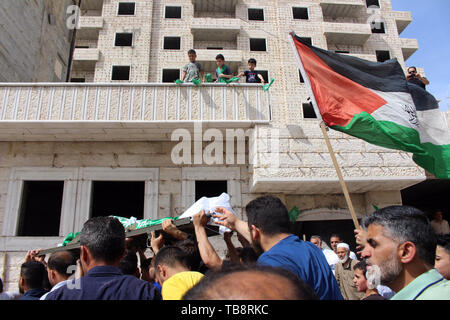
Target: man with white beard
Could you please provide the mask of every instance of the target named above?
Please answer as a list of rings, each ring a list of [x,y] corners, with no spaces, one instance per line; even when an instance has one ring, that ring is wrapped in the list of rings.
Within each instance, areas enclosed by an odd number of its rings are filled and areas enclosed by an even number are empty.
[[[364,293],[358,291],[353,281],[354,275],[353,267],[358,263],[358,261],[350,258],[350,249],[348,244],[342,242],[337,245],[337,254],[340,261],[336,264],[335,271],[335,276],[340,288],[342,294],[345,300],[360,300],[364,295]]]
[[[386,285],[396,293],[390,300],[450,300],[450,282],[444,278],[437,270],[433,268],[435,256],[436,236],[429,221],[424,213],[416,208],[405,206],[391,206],[376,211],[371,215],[364,217],[361,224],[368,233],[355,231],[358,244],[363,245],[362,258],[367,259],[368,264],[379,270],[379,281],[382,285]],[[364,239],[360,242],[362,233]]]

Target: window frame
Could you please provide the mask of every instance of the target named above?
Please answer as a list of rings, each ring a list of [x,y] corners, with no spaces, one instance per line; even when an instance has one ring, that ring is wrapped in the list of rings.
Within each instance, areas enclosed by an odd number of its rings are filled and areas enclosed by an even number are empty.
[[[267,38],[249,38],[249,51],[252,52],[268,52],[268,47]],[[252,50],[252,48],[251,41],[254,40],[264,40],[265,46],[265,50]]]
[[[110,76],[111,81],[130,81],[132,77],[132,70],[131,65],[114,65],[114,63],[111,67],[111,78]],[[129,79],[127,80],[121,80],[113,79],[113,73],[114,67],[128,67],[130,68],[129,73]]]
[[[183,6],[179,4],[165,4],[164,6],[163,13],[164,19],[169,19],[171,20],[174,19],[174,20],[181,19],[179,20],[183,19]],[[166,13],[167,7],[180,7],[180,18],[169,18],[166,17]]]
[[[295,21],[310,21],[310,16],[309,7],[303,7],[297,6],[293,6],[292,9],[292,20]],[[294,13],[294,9],[306,9],[307,19],[299,18],[295,18]]]
[[[2,229],[2,240],[0,244],[1,251],[17,251],[30,250],[30,241],[35,248],[56,246],[69,232],[73,232],[73,222],[75,211],[78,172],[78,168],[28,167],[13,167],[11,170],[3,224]],[[20,216],[20,208],[22,200],[24,181],[64,181],[64,184],[59,231],[59,236],[17,236]]]
[[[180,36],[175,36],[167,35],[162,37],[162,50],[167,51],[181,51],[182,45],[182,37]],[[165,46],[165,39],[168,38],[179,38],[179,48],[177,49],[166,49]]]
[[[114,48],[133,48],[134,46],[135,36],[134,32],[115,32],[114,41]],[[120,46],[116,45],[117,39],[117,35],[119,34],[131,34],[131,45],[129,46]]]
[[[121,17],[135,17],[136,15],[137,8],[136,3],[135,1],[119,1],[117,4],[116,16]],[[119,14],[120,3],[121,4],[123,3],[134,3],[134,13],[132,14],[123,15],[125,14]]]
[[[264,8],[255,8],[251,7],[253,8],[247,8],[247,21],[250,22],[266,22],[266,17]],[[249,10],[262,10],[263,16],[263,20],[250,20]]]
[[[93,181],[145,181],[144,202],[144,208],[143,219],[158,219],[158,195],[159,173],[159,168],[124,168],[90,167],[88,168],[80,168],[79,175],[79,183],[74,225],[74,229],[78,231],[82,229],[84,222],[90,218],[90,211]]]

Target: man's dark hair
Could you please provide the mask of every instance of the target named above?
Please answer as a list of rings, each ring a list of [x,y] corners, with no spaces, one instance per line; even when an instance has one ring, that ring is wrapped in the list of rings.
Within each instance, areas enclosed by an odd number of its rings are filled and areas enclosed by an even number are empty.
[[[187,254],[180,248],[176,246],[165,246],[159,250],[157,254],[154,258],[154,263],[155,269],[159,265],[166,265],[170,267],[174,267],[178,265],[181,265],[189,270],[188,259]]]
[[[175,243],[175,246],[180,248],[185,252],[186,256],[187,263],[191,270],[196,271],[198,270],[202,261],[199,250],[197,242],[193,239],[192,238],[188,238],[184,240],[180,240]]]
[[[218,60],[216,59],[225,60],[224,56],[222,54],[218,54],[215,59]]]
[[[196,51],[194,49],[190,49],[188,52],[188,54],[195,54],[196,56]]]
[[[136,253],[130,250],[127,250],[126,254],[121,260],[118,267],[124,275],[135,275],[138,267],[138,259]]]
[[[248,61],[248,63],[255,64],[253,65],[257,65],[257,63],[256,59],[252,58],[251,57]]]
[[[310,286],[293,273],[285,269],[276,267],[255,265],[248,266],[240,265],[233,265],[233,267],[217,270],[210,271],[192,288],[184,295],[183,300],[214,300],[223,298],[223,299],[227,300],[230,289],[225,278],[234,274],[246,272],[252,272],[266,275],[276,281],[276,276],[283,278],[289,282],[292,286],[291,288],[287,288],[283,293],[288,295],[293,300],[318,300],[318,297]],[[247,294],[251,294],[256,291],[252,290],[247,292],[242,292],[243,295]],[[242,281],[245,285],[245,277]]]
[[[341,241],[342,239],[342,238],[339,234],[335,233],[333,233],[332,235],[331,233],[330,239],[334,237],[336,237],[340,239]]]
[[[409,71],[409,69],[413,68],[416,72],[417,70],[418,69],[414,66],[410,66],[410,68],[409,66],[407,70]]]
[[[68,276],[71,274],[68,274],[68,270],[70,266],[76,266],[76,262],[77,258],[72,251],[60,251],[60,252],[56,252],[52,254],[48,260],[47,267],[48,269],[53,270],[62,275]]]
[[[436,243],[436,235],[425,213],[416,208],[408,206],[390,206],[378,210],[362,219],[362,225],[366,230],[372,224],[383,226],[386,229],[384,235],[395,241],[400,242],[411,241],[417,248],[419,258],[430,266],[434,266]]]
[[[44,285],[45,277],[47,277],[47,272],[45,267],[42,263],[35,261],[29,261],[31,262],[26,262],[21,265],[20,276],[24,279],[26,284],[29,289],[42,289]]]
[[[359,269],[357,270],[362,270],[363,272],[364,277],[366,277],[367,267],[368,266],[366,260],[364,259],[360,261],[353,266],[353,270]]]
[[[148,270],[152,261],[153,257],[151,257],[146,259],[145,259],[140,262],[140,265],[141,269],[145,269]]]
[[[272,196],[262,196],[248,203],[245,209],[248,219],[248,226],[254,225],[262,230],[266,235],[273,235],[281,233],[290,233],[290,228],[291,224],[286,206],[282,203],[280,199]]]
[[[238,256],[243,264],[251,264],[256,263],[257,259],[258,259],[258,255],[252,247],[246,246],[248,247],[236,248],[238,255]]]
[[[450,256],[450,233],[446,233],[448,234],[441,234],[437,235],[437,245],[445,249],[445,250]]]
[[[100,216],[89,219],[84,225],[80,237],[80,244],[87,247],[90,253],[94,259],[108,263],[113,263],[119,260],[125,251],[125,229],[119,220],[117,218]]]

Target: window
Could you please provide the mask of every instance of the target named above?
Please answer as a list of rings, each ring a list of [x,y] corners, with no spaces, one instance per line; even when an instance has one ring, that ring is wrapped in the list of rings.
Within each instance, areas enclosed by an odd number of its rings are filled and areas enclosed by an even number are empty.
[[[366,0],[366,4],[368,8],[373,7],[380,8],[379,0]]]
[[[179,37],[164,37],[164,49],[167,50],[180,50],[181,46],[181,38]]]
[[[162,76],[162,82],[165,83],[172,83],[180,78],[180,70],[178,69],[163,69]]]
[[[250,51],[267,51],[266,44],[266,39],[260,39],[252,38],[254,39],[250,39]]]
[[[130,78],[130,66],[113,66],[112,71],[112,80],[129,80]]]
[[[308,12],[308,8],[300,7],[293,7],[293,18],[297,20],[298,19],[304,20],[308,20],[309,18]]]
[[[86,45],[76,45],[75,48],[78,49],[87,49],[90,47]]]
[[[303,78],[300,70],[298,70],[299,75],[300,83],[304,83],[304,78]]]
[[[120,2],[118,8],[118,15],[135,15],[135,3],[133,2]]]
[[[384,22],[373,22],[372,21],[371,26],[372,33],[385,33],[385,26]]]
[[[349,54],[351,52],[344,50],[336,50],[335,53],[345,54]]]
[[[165,9],[165,18],[181,19],[181,10],[182,12],[181,6],[166,6]]]
[[[115,46],[132,46],[133,42],[133,33],[116,33],[115,42]]]
[[[70,82],[81,83],[82,83],[86,82],[85,78],[71,78]]]
[[[138,220],[143,219],[144,211],[144,201],[145,181],[92,181],[92,193],[91,197],[92,205],[90,215],[90,217],[107,216],[112,215],[130,218],[132,216],[137,218]]]
[[[203,197],[215,197],[220,196],[223,192],[227,193],[227,181],[225,180],[226,181],[220,180],[222,181],[195,181],[195,201],[196,201]]]
[[[254,70],[256,71],[263,76],[265,83],[269,83],[268,71],[266,70]]]
[[[390,52],[388,51],[376,51],[376,55],[378,63],[379,62],[383,62],[390,59]]]
[[[304,103],[303,105],[302,103],[303,113],[303,118],[306,119],[313,118],[317,118],[316,114],[312,105],[312,103]]]
[[[205,49],[210,50],[223,50],[223,47],[208,47]]]
[[[264,21],[264,10],[262,9],[250,9],[249,7],[248,12],[248,20],[255,21]]]
[[[20,206],[18,230],[17,231],[17,236],[59,236],[60,223],[63,197],[64,181],[24,181],[23,185],[22,198]]]

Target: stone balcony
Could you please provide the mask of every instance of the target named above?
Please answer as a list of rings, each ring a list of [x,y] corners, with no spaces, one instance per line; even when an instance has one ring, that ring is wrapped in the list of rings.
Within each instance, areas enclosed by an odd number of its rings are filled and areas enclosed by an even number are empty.
[[[414,39],[400,38],[402,52],[403,54],[404,60],[407,61],[411,55],[415,53],[418,49],[418,43],[417,39]]]
[[[369,24],[353,23],[323,22],[323,28],[324,34],[329,44],[343,44],[350,45],[361,46],[365,44],[372,34],[372,32]]]
[[[408,25],[412,22],[412,17],[410,12],[406,11],[394,11],[391,13],[395,16],[394,17],[397,27],[399,36],[402,32],[403,32]]]
[[[365,9],[366,7],[364,0],[321,0],[320,5],[322,8],[323,16],[326,17],[336,18],[341,17],[357,17],[360,15],[361,11]]]
[[[99,49],[95,48],[76,48],[74,49],[73,60],[73,68],[77,70],[85,70],[87,71],[92,70],[95,68],[95,64],[99,61],[100,55],[100,53]]]
[[[238,0],[213,0],[215,1],[207,0],[192,0],[192,4],[194,5],[194,12],[208,12],[213,13],[222,12],[227,13],[234,14],[236,10],[236,6],[238,2]]]
[[[184,85],[140,83],[129,84],[71,83],[6,83],[0,85],[0,141],[100,141],[123,140],[170,140],[170,133],[177,128],[191,129],[196,121],[218,129],[233,128],[249,128],[257,124],[268,124],[271,120],[271,101],[269,91],[264,92],[261,85],[249,84],[203,84],[200,88],[188,83]]]
[[[104,27],[104,21],[103,17],[99,16],[81,16],[79,19],[77,33],[77,39],[90,40],[97,40],[99,35],[99,31]]]

